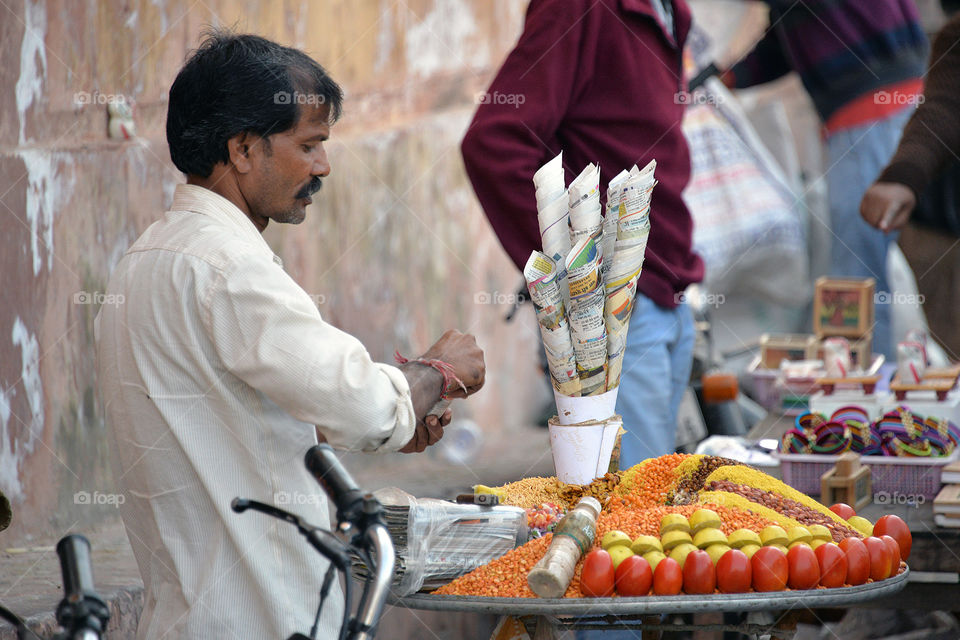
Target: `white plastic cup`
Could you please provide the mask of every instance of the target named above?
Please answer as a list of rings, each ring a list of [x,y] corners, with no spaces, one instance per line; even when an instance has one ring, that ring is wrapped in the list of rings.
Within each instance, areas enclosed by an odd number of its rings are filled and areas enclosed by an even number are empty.
[[[598,395],[578,397],[563,396],[554,389],[555,400],[557,407],[557,415],[560,425],[570,425],[593,420],[602,421],[614,416],[619,386],[613,389]]]
[[[615,415],[603,420],[594,420],[572,425],[560,424],[556,416],[549,421],[549,428],[551,447],[557,477],[560,481],[570,484],[585,485],[607,473],[618,433],[622,425],[622,417]]]

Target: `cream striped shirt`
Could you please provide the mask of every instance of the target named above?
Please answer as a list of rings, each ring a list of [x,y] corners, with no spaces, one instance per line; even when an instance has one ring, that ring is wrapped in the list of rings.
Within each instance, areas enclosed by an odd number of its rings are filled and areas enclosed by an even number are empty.
[[[413,437],[415,419],[408,383],[398,368],[373,362],[360,341],[324,322],[308,294],[291,279],[251,221],[227,199],[196,185],[179,185],[170,211],[148,228],[119,261],[106,290],[123,303],[102,306],[97,318],[98,378],[111,440],[115,478],[125,497],[121,513],[145,584],[145,603],[137,638],[284,638],[311,625],[326,564],[292,526],[253,512],[235,514],[229,506],[233,497],[242,496],[276,504],[329,527],[327,502],[322,490],[304,468],[303,455],[316,441],[315,424],[333,446],[351,450],[396,451]],[[324,611],[322,637],[333,636],[342,615],[342,597],[338,592]]]

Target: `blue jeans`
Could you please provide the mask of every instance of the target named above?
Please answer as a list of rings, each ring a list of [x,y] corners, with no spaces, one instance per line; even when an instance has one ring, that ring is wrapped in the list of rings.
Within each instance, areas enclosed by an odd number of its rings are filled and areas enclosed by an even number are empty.
[[[897,233],[884,233],[868,225],[860,216],[859,209],[863,195],[889,161],[895,151],[904,126],[912,113],[912,109],[905,109],[885,119],[832,133],[826,140],[828,159],[827,181],[832,235],[830,275],[840,277],[873,278],[876,282],[875,325],[873,329],[873,350],[886,356],[888,361],[895,359],[894,338],[891,334],[891,307],[889,302],[893,296],[887,274],[887,255],[889,244],[897,239]]]
[[[677,412],[690,377],[694,339],[694,326],[691,312],[685,303],[674,309],[660,307],[638,291],[631,318],[616,410],[623,418],[623,425],[627,432],[622,438],[621,469],[625,469],[647,458],[672,453],[675,447]]]

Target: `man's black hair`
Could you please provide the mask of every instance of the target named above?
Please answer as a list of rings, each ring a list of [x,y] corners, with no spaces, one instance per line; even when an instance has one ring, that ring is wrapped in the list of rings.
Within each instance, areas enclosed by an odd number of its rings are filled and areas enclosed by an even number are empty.
[[[296,125],[302,106],[320,104],[329,107],[331,123],[340,117],[343,97],[341,89],[318,63],[301,51],[275,43],[259,36],[236,34],[226,30],[207,31],[201,45],[188,59],[170,88],[166,131],[172,162],[185,174],[209,177],[215,164],[230,160],[226,141],[242,132],[257,134],[268,144],[267,136],[288,130]]]

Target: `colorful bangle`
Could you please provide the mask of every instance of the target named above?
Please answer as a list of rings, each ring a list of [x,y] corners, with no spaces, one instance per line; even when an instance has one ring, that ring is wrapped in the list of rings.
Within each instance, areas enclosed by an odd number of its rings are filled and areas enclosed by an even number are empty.
[[[798,429],[790,429],[781,437],[780,450],[782,452],[797,454],[807,454],[811,452],[810,447],[810,440],[808,434]]]
[[[826,422],[828,422],[825,415],[817,413],[807,412],[796,417],[795,422],[796,429],[805,432],[810,432]]]
[[[397,351],[395,351],[395,359],[398,364],[405,364],[411,362],[422,364],[435,369],[440,372],[443,377],[443,387],[441,395],[441,399],[448,399],[450,391],[455,388],[459,388],[466,393],[467,389],[463,382],[457,377],[453,365],[443,361],[435,359],[416,358],[412,360],[404,357]]]
[[[850,430],[844,425],[837,422],[830,421],[821,425],[815,429],[814,442],[811,449],[816,453],[835,455],[843,453],[851,449],[852,442]]]

